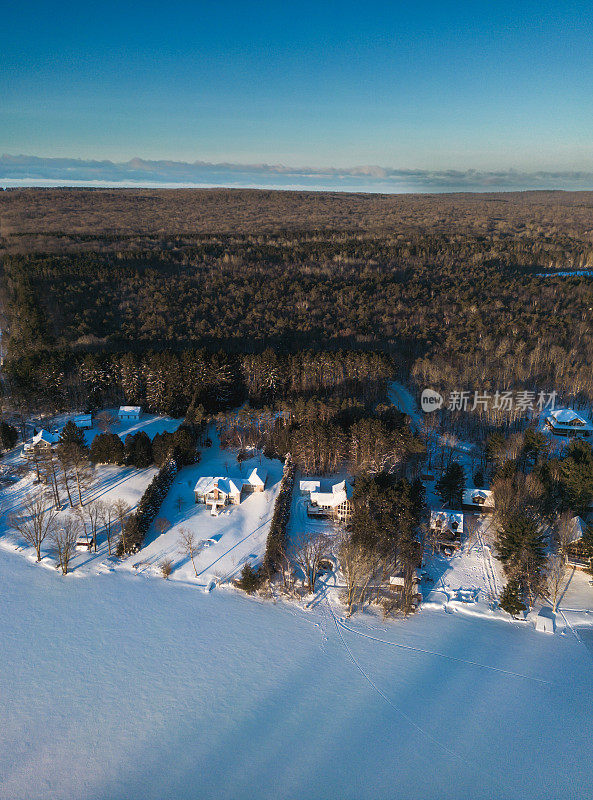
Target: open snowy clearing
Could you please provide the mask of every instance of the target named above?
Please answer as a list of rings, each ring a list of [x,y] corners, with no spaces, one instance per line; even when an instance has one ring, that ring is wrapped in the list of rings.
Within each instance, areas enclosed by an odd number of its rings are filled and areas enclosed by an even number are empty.
[[[0,552],[1,647],[0,799],[76,798],[306,798],[458,797],[553,798],[590,795],[593,790],[591,694],[593,687],[591,652],[575,635],[544,636],[517,624],[425,611],[405,622],[384,624],[370,614],[342,623],[339,609],[321,601],[313,611],[261,602],[224,590],[207,595],[191,586],[118,572],[81,581],[36,567],[12,553]]]
[[[206,586],[212,580],[229,579],[237,575],[245,562],[260,563],[264,553],[269,528],[282,473],[282,465],[280,461],[258,456],[238,464],[234,452],[221,449],[216,431],[212,428],[209,433],[212,443],[212,447],[200,449],[201,460],[198,464],[183,468],[176,477],[160,510],[159,517],[169,523],[167,530],[159,535],[153,523],[140,554],[129,559],[124,564],[154,574],[159,573],[159,563],[166,557],[173,561],[172,579],[195,582]],[[218,516],[212,516],[205,504],[195,504],[194,489],[198,478],[208,476],[245,476],[256,466],[267,472],[265,492],[244,495],[240,505],[225,505]],[[195,535],[196,541],[204,543],[198,555],[194,559],[198,574],[197,579],[190,558],[179,551],[179,534],[182,529],[191,530]]]

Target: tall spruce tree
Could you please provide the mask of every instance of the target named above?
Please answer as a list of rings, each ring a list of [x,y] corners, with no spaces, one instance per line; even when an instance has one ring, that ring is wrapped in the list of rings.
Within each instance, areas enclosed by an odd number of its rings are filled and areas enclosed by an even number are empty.
[[[443,475],[436,484],[436,490],[443,503],[452,508],[457,508],[461,507],[463,490],[465,485],[465,476],[463,468],[457,462],[452,462]]]

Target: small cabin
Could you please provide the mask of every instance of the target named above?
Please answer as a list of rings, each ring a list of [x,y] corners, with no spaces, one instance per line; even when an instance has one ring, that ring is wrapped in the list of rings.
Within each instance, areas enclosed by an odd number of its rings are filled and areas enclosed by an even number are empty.
[[[477,489],[468,489],[463,492],[462,501],[462,506],[464,510],[470,511],[481,514],[489,514],[494,512],[495,505],[493,492],[488,489],[479,488]]]
[[[73,421],[77,428],[84,429],[91,429],[93,425],[92,420],[92,414],[81,414],[74,417],[72,421]]]
[[[590,438],[593,434],[593,425],[584,417],[571,409],[554,409],[547,417],[545,421],[546,428],[555,436],[573,438]]]
[[[78,551],[84,551],[89,552],[92,550],[94,542],[92,538],[90,539],[84,538],[80,538],[76,540],[75,549]]]
[[[33,451],[37,448],[51,448],[59,442],[59,435],[42,429],[35,434],[30,442],[26,443],[23,448],[25,452]]]
[[[120,422],[129,421],[139,421],[141,414],[141,406],[120,406],[118,413],[118,418]]]

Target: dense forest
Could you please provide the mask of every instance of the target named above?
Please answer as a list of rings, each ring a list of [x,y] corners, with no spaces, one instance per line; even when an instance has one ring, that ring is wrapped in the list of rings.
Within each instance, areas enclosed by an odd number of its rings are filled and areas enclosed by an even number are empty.
[[[422,197],[182,190],[178,192],[136,191],[23,190],[0,193],[2,236],[2,293],[9,340],[5,372],[15,393],[30,396],[32,388],[44,403],[58,407],[89,405],[120,399],[146,403],[152,410],[173,410],[193,402],[206,408],[242,397],[269,403],[295,389],[308,367],[296,363],[304,351],[341,362],[353,353],[381,354],[390,366],[381,370],[439,389],[555,389],[567,399],[589,401],[593,398],[593,283],[589,275],[553,275],[593,264],[593,199],[589,193],[540,193]],[[255,380],[247,374],[249,356],[266,353],[280,365]]]

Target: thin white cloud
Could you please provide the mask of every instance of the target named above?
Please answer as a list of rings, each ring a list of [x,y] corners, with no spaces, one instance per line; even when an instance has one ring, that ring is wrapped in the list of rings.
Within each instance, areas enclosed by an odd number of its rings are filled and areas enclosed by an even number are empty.
[[[134,158],[126,162],[102,161],[4,154],[0,158],[0,186],[157,186],[178,187],[185,186],[379,192],[390,193],[403,192],[508,191],[542,189],[580,190],[593,188],[593,172],[565,171],[549,171],[527,172],[514,170],[480,171],[398,169],[367,165],[343,169],[329,167],[325,168],[294,167],[282,165],[193,162],[183,162]]]

